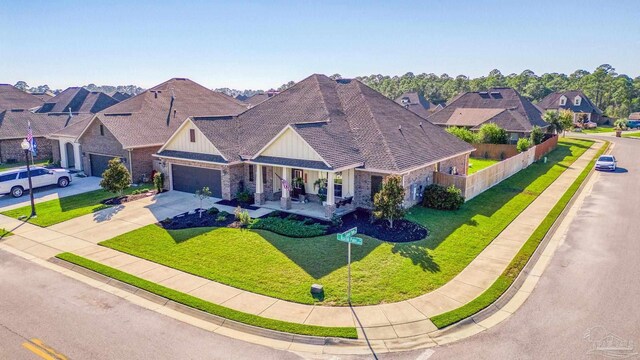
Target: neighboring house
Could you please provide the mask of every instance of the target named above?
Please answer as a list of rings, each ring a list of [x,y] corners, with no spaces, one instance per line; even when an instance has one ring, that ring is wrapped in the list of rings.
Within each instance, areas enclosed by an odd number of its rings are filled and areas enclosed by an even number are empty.
[[[109,94],[109,96],[110,96],[119,102],[123,101],[133,96],[130,94],[118,91],[116,91],[114,92]]]
[[[33,95],[16,88],[12,85],[8,84],[0,84],[0,111],[5,110],[21,109],[19,110],[35,109],[41,106],[44,102],[43,100]]]
[[[248,97],[241,101],[252,107],[257,105],[270,98],[278,94],[278,92],[274,90],[269,90],[268,92],[256,94],[252,96]]]
[[[528,100],[520,95],[514,88],[492,88],[487,91],[467,92],[457,96],[447,106],[428,117],[430,122],[443,127],[450,127],[454,126],[468,128],[474,131],[478,131],[483,124],[494,123],[507,131],[510,137],[510,142],[516,143],[520,137],[528,137],[534,126],[546,128],[550,125],[542,119],[542,111]]]
[[[570,90],[572,91],[559,92],[555,92],[548,95],[540,101],[537,105],[545,111],[557,111],[561,109],[566,109],[571,110],[574,114],[574,122],[580,122],[591,121],[602,125],[608,118],[603,117],[603,113],[581,90]]]
[[[57,145],[57,142],[47,138],[50,134],[80,121],[90,115],[78,116],[73,116],[63,113],[53,113],[49,114],[33,113],[28,110],[18,110],[17,109],[0,112],[0,162],[4,163],[7,162],[25,161],[25,154],[21,147],[21,143],[25,138],[30,124],[37,147],[37,153],[33,158],[39,160],[52,159],[54,152],[53,148]]]
[[[43,92],[35,92],[29,93],[32,95],[37,97],[45,102],[48,101],[56,95],[53,92],[49,91],[45,91]]]
[[[345,79],[333,80],[323,75],[313,75],[237,116],[192,116],[178,128],[155,156],[161,160],[161,168],[167,174],[169,189],[193,192],[205,186],[210,188],[214,197],[232,200],[241,189],[254,193],[256,203],[289,209],[291,205],[291,192],[282,189],[288,185],[294,194],[304,189],[307,199],[320,205],[320,199],[324,198],[324,216],[331,217],[337,206],[344,205],[351,200],[350,206],[371,208],[373,195],[380,189],[385,178],[392,174],[401,175],[406,190],[405,207],[419,202],[425,186],[432,183],[434,171],[452,171],[465,174],[473,147],[451,135],[358,81]],[[324,182],[323,191],[315,184],[319,182]]]
[[[635,112],[630,114],[628,119],[631,120],[640,120],[640,112]]]
[[[97,113],[119,102],[105,93],[94,91],[90,91],[80,87],[70,87],[60,93],[54,97],[46,101],[36,112],[41,113]]]
[[[403,106],[409,110],[425,119],[434,112],[443,108],[443,105],[436,105],[427,100],[421,93],[415,92],[407,92],[396,98],[395,102]]]
[[[226,95],[208,89],[188,79],[174,78],[110,107],[90,118],[51,135],[59,140],[61,152],[64,147],[68,155],[71,147],[80,149],[81,163],[76,155],[74,161],[89,176],[100,176],[107,167],[108,161],[116,157],[120,158],[132,174],[133,181],[150,180],[153,167],[153,155],[189,116],[211,116],[236,115],[245,110],[246,106]]]

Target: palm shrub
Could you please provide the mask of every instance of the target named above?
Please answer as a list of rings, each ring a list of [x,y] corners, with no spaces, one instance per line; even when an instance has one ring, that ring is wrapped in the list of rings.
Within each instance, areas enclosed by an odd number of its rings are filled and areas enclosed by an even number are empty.
[[[405,191],[402,185],[401,177],[397,175],[391,175],[385,180],[380,191],[374,195],[374,208],[373,215],[378,219],[383,219],[388,221],[390,228],[393,228],[394,220],[402,218],[405,214],[405,210],[402,205],[404,200]]]
[[[481,126],[478,132],[478,140],[480,143],[497,144],[508,144],[508,135],[506,131],[497,125],[493,123],[488,123]]]
[[[519,152],[523,152],[528,150],[531,146],[531,140],[530,140],[527,138],[520,138],[517,143],[517,151]]]
[[[446,128],[446,131],[464,141],[468,143],[476,143],[478,142],[478,138],[477,134],[464,127],[457,127],[453,126],[455,127],[450,127]]]
[[[114,158],[109,161],[107,169],[103,172],[101,181],[100,182],[100,186],[104,189],[118,195],[122,195],[123,191],[129,187],[131,183],[131,176],[124,164],[122,164],[119,158]]]
[[[442,210],[457,210],[463,205],[465,200],[460,189],[457,188],[453,185],[446,187],[436,184],[431,184],[424,189],[423,198],[422,206]]]
[[[536,145],[541,144],[544,138],[544,132],[541,127],[535,126],[534,126],[530,134],[530,139],[531,145]]]
[[[614,127],[617,129],[622,130],[626,130],[628,126],[628,121],[625,119],[619,119],[614,122]]]

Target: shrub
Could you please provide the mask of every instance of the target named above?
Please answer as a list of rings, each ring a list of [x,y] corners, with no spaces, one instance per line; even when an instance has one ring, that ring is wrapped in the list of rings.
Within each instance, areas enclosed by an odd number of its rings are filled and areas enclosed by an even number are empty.
[[[236,193],[236,198],[240,203],[247,204],[251,202],[251,197],[252,197],[250,192],[246,190],[241,190]]]
[[[517,148],[518,152],[523,152],[528,150],[531,146],[531,141],[527,138],[520,138],[517,143]]]
[[[625,119],[619,119],[614,122],[614,127],[617,129],[622,130],[626,130],[628,126],[628,121]]]
[[[207,213],[211,215],[215,215],[219,213],[219,210],[215,207],[211,207],[211,208],[207,210]]]
[[[235,219],[239,221],[240,222],[242,226],[246,227],[250,225],[252,221],[252,220],[247,210],[243,210],[239,205],[234,211]]]
[[[464,127],[457,127],[453,126],[455,127],[447,127],[446,131],[464,141],[468,143],[476,143],[478,139],[478,138],[477,134]]]
[[[544,132],[541,127],[535,126],[534,126],[531,131],[530,136],[531,145],[536,145],[541,144],[544,138]]]
[[[435,184],[431,184],[425,188],[422,205],[426,207],[443,210],[457,210],[463,205],[464,201],[461,190],[452,185],[447,187]]]
[[[131,176],[124,164],[122,164],[119,158],[114,158],[109,161],[107,169],[103,172],[101,181],[100,182],[100,186],[107,191],[120,195],[131,185]]]
[[[199,208],[202,209],[202,205],[204,200],[208,199],[211,195],[211,190],[210,192],[209,187],[204,187],[201,189],[196,191],[194,195],[199,201],[200,205]],[[199,212],[200,219],[202,215],[202,211]]]
[[[219,216],[224,216],[225,218],[229,216],[230,215],[229,213],[225,211],[221,211],[220,213],[219,211]]]
[[[228,214],[224,215],[223,216],[222,212],[216,217],[216,221],[219,222],[223,222],[227,220],[227,218]]]
[[[404,199],[405,191],[402,185],[401,177],[396,175],[392,175],[385,180],[380,191],[374,195],[374,216],[378,219],[388,220],[390,228],[393,228],[393,223],[395,219],[403,218],[405,211],[402,205]]]
[[[290,237],[297,237],[299,238],[320,236],[326,234],[328,226],[317,223],[310,224],[306,224],[302,221],[290,219],[284,219],[277,217],[266,217],[257,219],[248,227],[252,229],[261,229],[270,231],[282,235]]]
[[[132,190],[132,195],[136,195],[141,194],[141,190],[137,189],[133,191]]]
[[[493,123],[488,123],[481,126],[478,133],[478,141],[482,143],[495,144],[508,144],[508,135],[506,131],[497,125]]]
[[[160,172],[156,172],[153,177],[153,182],[156,189],[158,193],[161,193],[164,188],[164,184],[165,178],[164,173]]]
[[[165,218],[163,221],[162,219],[162,223],[167,224],[167,225],[172,223],[174,221],[170,218],[169,217]]]

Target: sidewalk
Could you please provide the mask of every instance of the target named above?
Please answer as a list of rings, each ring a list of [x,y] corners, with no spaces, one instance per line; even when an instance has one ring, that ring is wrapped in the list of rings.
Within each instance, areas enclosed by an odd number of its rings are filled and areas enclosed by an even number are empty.
[[[99,221],[88,229],[86,219],[82,228],[80,218],[44,229],[25,224],[14,231],[15,235],[2,242],[40,258],[45,259],[65,250],[173,289],[240,311],[278,320],[324,326],[355,326],[359,332],[359,337],[382,342],[386,346],[407,346],[411,343],[435,344],[428,334],[440,333],[428,318],[457,308],[474,299],[487,289],[498,277],[544,218],[593,157],[603,143],[596,143],[568,168],[456,277],[439,289],[410,300],[387,304],[351,308],[306,305],[288,302],[248,292],[208,280],[110,249],[94,245],[101,241],[162,219],[173,214],[186,211],[182,199],[165,200],[160,196],[152,206],[147,199],[134,202],[103,216],[107,217],[108,227],[103,227]],[[0,216],[0,227],[12,228],[7,224],[15,220]]]

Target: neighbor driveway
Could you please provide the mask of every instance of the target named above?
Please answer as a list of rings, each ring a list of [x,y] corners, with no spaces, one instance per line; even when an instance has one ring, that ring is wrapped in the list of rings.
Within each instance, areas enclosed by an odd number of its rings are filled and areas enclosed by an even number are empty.
[[[86,177],[82,178],[74,176],[69,186],[65,188],[60,188],[55,185],[34,189],[34,198],[36,203],[42,202],[95,190],[100,189],[99,183],[102,178],[96,177]],[[0,211],[5,211],[24,206],[29,205],[30,201],[28,192],[27,190],[21,198],[15,198],[10,195],[5,195],[0,197]]]

